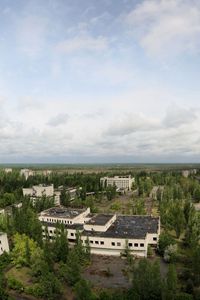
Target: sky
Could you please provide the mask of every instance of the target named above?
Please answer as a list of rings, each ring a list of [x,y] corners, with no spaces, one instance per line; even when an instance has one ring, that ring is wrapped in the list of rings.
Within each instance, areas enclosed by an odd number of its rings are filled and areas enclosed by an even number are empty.
[[[108,163],[143,163],[167,163],[200,162],[200,0],[194,0],[15,0],[0,0],[0,163],[93,163],[97,162]]]

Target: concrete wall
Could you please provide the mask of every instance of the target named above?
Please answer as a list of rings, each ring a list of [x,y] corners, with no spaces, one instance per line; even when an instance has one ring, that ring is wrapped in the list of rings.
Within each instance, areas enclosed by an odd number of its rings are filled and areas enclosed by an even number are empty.
[[[7,235],[6,233],[0,233],[0,255],[2,255],[4,251],[7,252],[9,252],[9,247]]]
[[[94,253],[104,255],[120,255],[120,253],[124,251],[126,246],[126,241],[127,239],[117,238],[98,237],[92,236],[94,237],[89,237],[89,240],[91,249],[91,253]],[[135,255],[144,256],[142,257],[147,256],[147,247],[148,245],[146,239],[128,239],[128,241],[129,248],[131,252],[131,254]],[[83,236],[82,235],[81,240],[83,240],[83,245],[86,245],[87,237],[88,236]]]

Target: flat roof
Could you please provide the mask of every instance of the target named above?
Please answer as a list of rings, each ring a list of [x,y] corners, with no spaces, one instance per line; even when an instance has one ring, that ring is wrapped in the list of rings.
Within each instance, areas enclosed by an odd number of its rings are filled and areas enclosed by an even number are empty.
[[[157,217],[145,216],[117,216],[117,217],[114,223],[110,226],[106,232],[104,232],[88,231],[84,230],[83,235],[94,236],[104,237],[115,238],[122,238],[143,239],[145,238],[147,233],[157,233],[159,224],[159,218]]]
[[[112,214],[113,215],[109,214],[98,214],[94,216],[90,219],[90,220],[85,223],[85,224],[90,225],[102,225],[102,226],[104,225],[113,218],[114,215]]]
[[[76,208],[57,207],[52,207],[54,208],[50,208],[42,212],[41,212],[40,216],[44,216],[60,218],[68,218],[72,219],[76,217],[87,210],[87,208],[80,209]]]

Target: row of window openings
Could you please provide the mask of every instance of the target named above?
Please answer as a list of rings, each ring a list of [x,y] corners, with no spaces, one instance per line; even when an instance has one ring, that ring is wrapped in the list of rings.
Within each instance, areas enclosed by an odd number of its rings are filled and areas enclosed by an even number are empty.
[[[50,234],[55,233],[56,233],[56,230],[52,231],[54,230],[49,230],[49,232]],[[71,232],[71,236],[74,236],[76,234],[72,233]],[[43,233],[45,232],[44,228],[43,231],[42,229]]]
[[[121,246],[121,243],[120,242],[114,243],[116,242],[111,242],[112,247],[113,246],[117,245],[115,246]],[[139,246],[138,243],[134,243],[134,247],[138,247]],[[128,246],[131,247],[133,246],[133,243],[128,243]],[[144,247],[144,243],[140,243],[140,247]],[[153,240],[156,241],[157,241],[157,237],[153,237]],[[100,241],[101,246],[102,245],[104,245],[104,242],[102,241]],[[95,244],[99,244],[99,242],[99,241],[95,241]],[[90,243],[93,244],[93,242],[94,241],[90,240]],[[74,233],[71,233],[71,236],[74,236]],[[53,231],[51,230],[48,232],[53,233]],[[56,232],[55,230],[54,233]],[[44,233],[44,230],[43,231]]]
[[[92,245],[93,243],[97,244],[104,245],[104,241],[99,241],[101,242],[97,241],[93,241],[91,239],[90,242]],[[120,242],[116,242],[115,244],[115,242],[111,242],[111,245],[114,246],[121,246],[121,243]],[[134,247],[138,247],[139,245],[138,243],[134,243]],[[128,243],[128,246],[131,247],[133,246],[133,243]],[[140,248],[141,247],[144,247],[144,243],[140,243]]]
[[[56,222],[68,224],[72,224],[72,221],[60,220],[52,219],[48,219],[47,217],[46,221],[49,222],[47,221],[52,222],[56,223]],[[45,221],[43,217],[42,220],[43,221]]]

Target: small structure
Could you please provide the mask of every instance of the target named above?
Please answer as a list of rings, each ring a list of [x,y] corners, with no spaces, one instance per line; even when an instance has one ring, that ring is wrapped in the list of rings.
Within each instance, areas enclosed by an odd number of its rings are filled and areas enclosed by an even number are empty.
[[[25,177],[26,181],[27,180],[29,176],[34,176],[35,174],[36,173],[32,170],[28,169],[21,169],[20,171],[20,175]]]
[[[65,191],[67,195],[68,193],[70,197],[70,201],[72,201],[76,198],[78,191],[79,193],[82,189],[82,187],[67,187],[69,188],[65,188]],[[55,194],[60,198],[61,193],[64,189],[64,187],[63,186],[59,186],[55,191]]]
[[[76,231],[80,231],[82,243],[85,247],[89,241],[91,253],[103,255],[113,255],[118,256],[124,251],[127,246],[131,254],[140,257],[146,257],[147,253],[148,245],[157,246],[160,232],[160,217],[144,216],[118,216],[115,214],[90,214],[90,208],[79,209],[60,207],[54,207],[40,213],[39,218],[43,226],[43,236],[45,239],[45,228],[47,227],[50,240],[54,239],[57,226],[57,222],[63,224],[66,230],[69,243],[74,246],[76,239]]]
[[[123,176],[105,177],[101,178],[100,181],[101,184],[104,188],[108,186],[116,186],[116,188],[124,190],[131,190],[132,186],[135,181],[135,179],[130,176],[132,175],[127,175],[129,176]]]
[[[9,247],[7,235],[6,233],[0,232],[0,255],[1,255],[5,252],[9,252]]]
[[[190,170],[183,170],[182,172],[182,176],[186,178],[190,175],[196,175],[197,171],[197,169],[192,169]]]
[[[12,168],[4,168],[4,172],[7,173],[11,173],[12,172]]]

